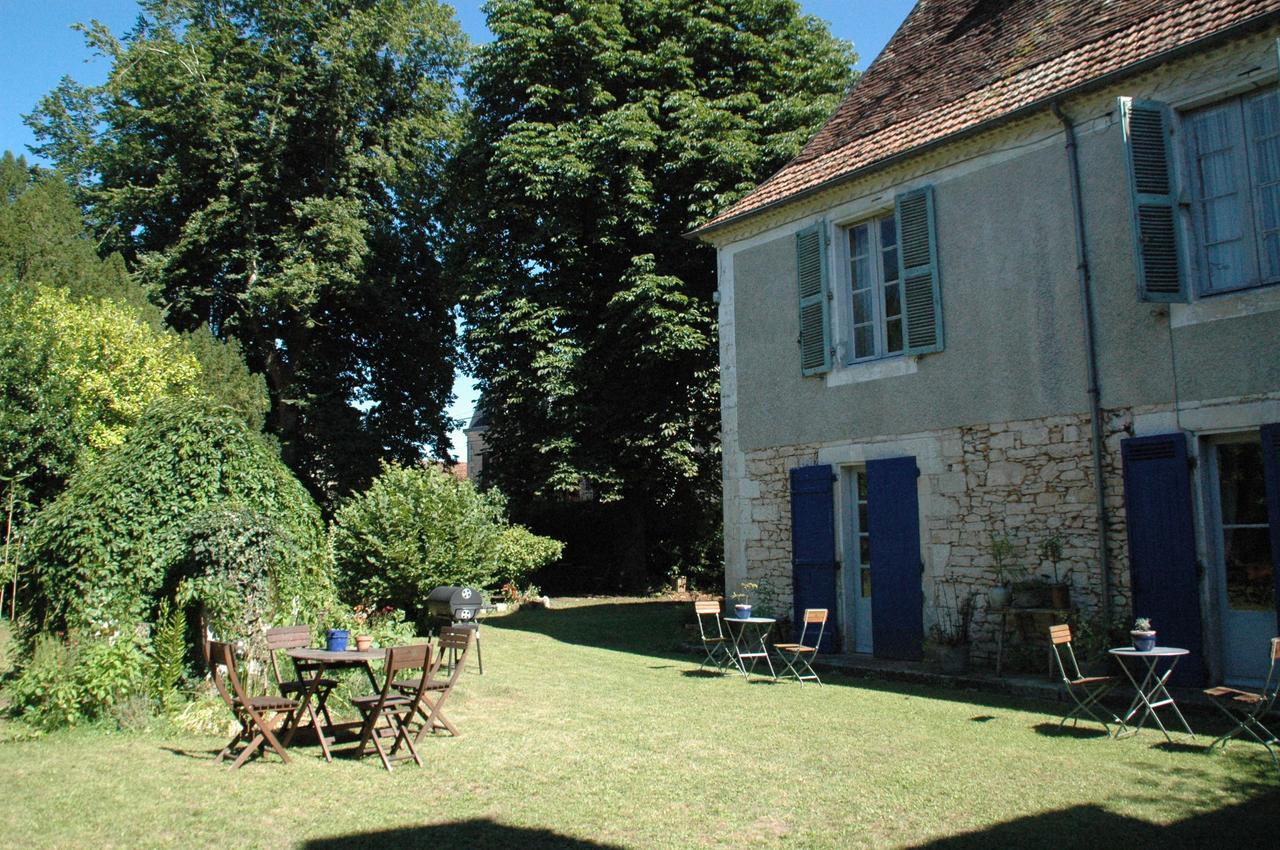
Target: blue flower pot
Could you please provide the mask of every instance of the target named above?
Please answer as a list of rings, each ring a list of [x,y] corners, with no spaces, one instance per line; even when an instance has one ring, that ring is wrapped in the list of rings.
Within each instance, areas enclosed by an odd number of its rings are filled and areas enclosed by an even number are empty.
[[[329,629],[326,633],[326,649],[329,651],[343,651],[347,649],[349,634],[348,629]]]
[[[1147,635],[1131,632],[1131,636],[1134,649],[1143,652],[1154,650],[1156,643],[1156,636],[1154,633]]]
[[[749,619],[752,615],[752,605],[743,605],[739,604],[735,606],[735,617],[741,619]]]

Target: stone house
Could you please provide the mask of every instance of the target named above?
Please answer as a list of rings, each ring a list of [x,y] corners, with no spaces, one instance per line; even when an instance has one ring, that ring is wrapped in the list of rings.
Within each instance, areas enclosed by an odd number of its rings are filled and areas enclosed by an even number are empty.
[[[988,608],[992,535],[1008,535],[1024,577],[1050,569],[1035,553],[1045,538],[1061,539],[1077,624],[1127,626],[1134,614],[1151,617],[1163,643],[1193,650],[1179,670],[1182,681],[1254,682],[1266,668],[1266,639],[1276,634],[1280,511],[1280,0],[921,0],[842,105],[793,161],[693,234],[718,248],[726,590],[763,579],[800,609],[827,606],[836,617],[831,648],[891,658],[920,658],[924,639],[966,595],[975,599],[971,657],[990,664],[1003,618]]]

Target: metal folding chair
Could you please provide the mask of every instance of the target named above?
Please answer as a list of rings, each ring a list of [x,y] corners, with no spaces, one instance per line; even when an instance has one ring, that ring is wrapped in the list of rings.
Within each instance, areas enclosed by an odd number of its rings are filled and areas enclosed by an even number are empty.
[[[1234,727],[1211,743],[1209,749],[1219,745],[1225,748],[1227,741],[1245,732],[1264,746],[1270,755],[1274,765],[1280,767],[1280,762],[1272,745],[1280,742],[1276,735],[1263,725],[1262,718],[1272,710],[1280,693],[1280,678],[1276,675],[1280,660],[1280,636],[1270,639],[1270,667],[1262,691],[1258,693],[1222,686],[1206,689],[1204,694],[1235,723]]]
[[[1076,727],[1081,714],[1085,714],[1103,725],[1108,735],[1112,737],[1117,733],[1112,731],[1108,722],[1094,710],[1098,703],[1120,680],[1115,676],[1085,676],[1081,674],[1073,648],[1070,626],[1066,624],[1050,625],[1050,639],[1055,659],[1067,693],[1077,705],[1062,718],[1059,726],[1063,727],[1069,719]],[[1122,728],[1123,722],[1112,713],[1110,722]]]
[[[239,730],[214,760],[220,762],[233,752],[238,744],[244,744],[230,768],[237,769],[267,744],[288,764],[289,758],[285,751],[296,727],[295,713],[299,706],[299,701],[289,698],[268,695],[249,697],[245,691],[238,674],[232,645],[223,642],[206,641],[205,654],[215,687],[240,724]],[[283,746],[277,736],[282,722],[287,732]]]
[[[828,618],[828,609],[805,609],[800,636],[797,643],[779,643],[774,645],[775,652],[793,676],[802,683],[807,680],[815,680],[821,685],[821,680],[813,668],[811,662],[816,657],[823,635]],[[816,634],[810,642],[809,638],[811,627],[816,627]]]
[[[694,606],[703,648],[706,656],[700,665],[699,670],[705,669],[708,663],[722,672],[727,669],[738,670],[738,663],[733,653],[732,643],[724,633],[719,602],[713,600],[695,601]]]

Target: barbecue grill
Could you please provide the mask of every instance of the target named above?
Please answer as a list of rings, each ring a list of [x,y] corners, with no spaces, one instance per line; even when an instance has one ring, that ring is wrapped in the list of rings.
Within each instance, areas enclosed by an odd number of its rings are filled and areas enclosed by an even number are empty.
[[[429,592],[427,599],[427,618],[430,631],[437,634],[442,627],[451,627],[473,628],[475,632],[478,672],[483,674],[483,663],[480,648],[478,615],[482,611],[493,610],[493,606],[485,606],[480,590],[474,588],[453,586],[440,586]]]

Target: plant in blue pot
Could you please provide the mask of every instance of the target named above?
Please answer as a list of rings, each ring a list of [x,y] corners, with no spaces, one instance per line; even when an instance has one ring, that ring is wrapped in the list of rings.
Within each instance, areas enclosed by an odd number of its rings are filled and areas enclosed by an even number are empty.
[[[1150,618],[1140,617],[1135,620],[1133,628],[1130,633],[1134,649],[1138,651],[1147,652],[1153,650],[1156,644],[1156,631],[1152,628]]]
[[[751,596],[759,587],[758,583],[749,581],[741,583],[739,591],[730,595],[735,602],[734,607],[734,617],[741,619],[748,619],[752,617],[753,606]]]

